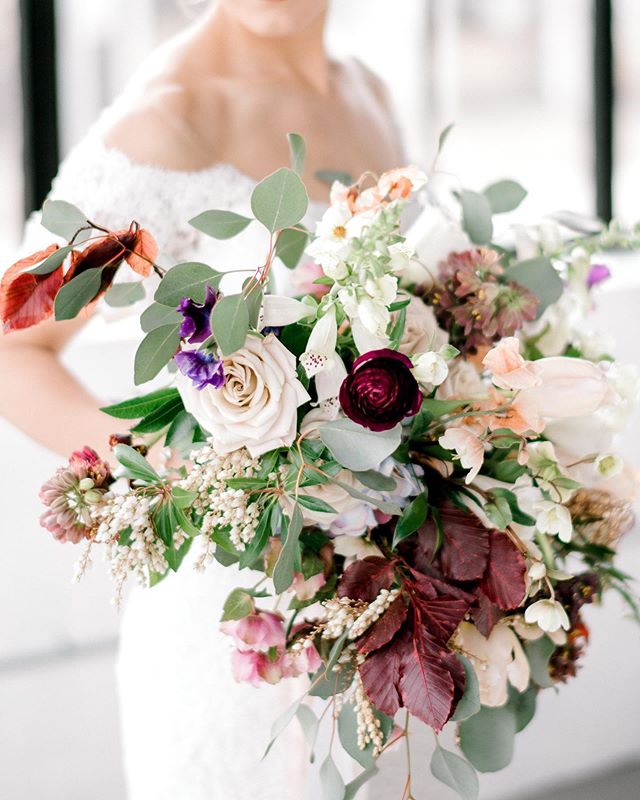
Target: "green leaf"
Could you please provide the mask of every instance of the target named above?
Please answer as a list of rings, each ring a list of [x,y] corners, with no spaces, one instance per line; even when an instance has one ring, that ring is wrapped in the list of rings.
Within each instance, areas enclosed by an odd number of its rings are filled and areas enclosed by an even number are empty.
[[[297,700],[282,714],[274,722],[271,729],[271,738],[268,744],[262,759],[266,758],[276,740],[284,731],[297,714],[297,712],[305,696]]]
[[[333,669],[337,664],[340,656],[346,644],[350,632],[346,629],[334,643],[329,654],[325,668],[327,675],[331,675]]]
[[[55,298],[55,319],[59,321],[74,319],[82,309],[94,299],[101,288],[102,267],[88,270],[79,274],[68,283],[61,287]]]
[[[363,751],[358,744],[358,727],[356,714],[353,705],[349,703],[345,703],[338,718],[338,732],[341,744],[346,752],[365,769],[371,767],[375,762],[373,755],[373,747],[371,743]]]
[[[140,320],[141,329],[146,333],[163,325],[180,323],[183,320],[181,314],[173,307],[167,306],[153,302],[143,313]]]
[[[154,298],[156,302],[175,309],[184,297],[188,297],[198,303],[205,303],[206,289],[208,285],[214,288],[218,287],[223,275],[205,264],[198,262],[186,262],[175,266],[168,271],[161,281],[156,291]]]
[[[546,257],[540,257],[519,262],[505,269],[504,277],[508,280],[516,282],[533,292],[540,300],[537,316],[539,318],[548,306],[556,302],[561,296],[564,290],[562,281],[557,271],[553,266],[551,260]]]
[[[513,522],[530,527],[535,526],[536,522],[535,518],[532,517],[521,510],[518,504],[517,496],[512,491],[500,487],[498,487],[491,490],[491,494],[496,497],[504,498],[509,505]]]
[[[30,274],[42,276],[50,274],[60,267],[68,255],[72,252],[74,248],[70,246],[65,246],[58,249],[37,265],[25,271],[26,274]]]
[[[280,232],[276,243],[275,254],[287,268],[294,269],[298,264],[303,254],[308,242],[309,237],[308,233],[297,228],[288,228]]]
[[[417,531],[427,518],[428,510],[428,498],[426,490],[417,496],[407,505],[397,523],[394,532],[392,546],[393,549],[402,541]]]
[[[397,504],[390,501],[384,501],[361,492],[348,484],[336,479],[335,477],[329,476],[330,481],[342,488],[351,496],[371,505],[392,516],[398,516],[403,512]]]
[[[163,501],[158,504],[153,513],[152,519],[155,532],[168,548],[172,548],[173,538],[175,531],[178,526],[174,505],[172,501]]]
[[[262,286],[257,286],[254,284],[250,291],[244,295],[249,318],[249,325],[253,328],[257,328],[264,297],[264,291]],[[250,280],[252,279],[247,279],[247,281],[243,287],[243,293]]]
[[[536,640],[526,642],[524,646],[527,657],[529,661],[531,673],[531,678],[540,688],[549,688],[554,684],[549,674],[549,661],[556,647],[556,646],[548,636],[545,635]]]
[[[183,410],[178,413],[171,423],[165,437],[165,446],[174,448],[180,452],[186,451],[194,443],[194,435],[198,427],[196,419],[187,411]]]
[[[180,345],[179,324],[162,326],[151,331],[144,337],[135,355],[134,374],[134,379],[136,386],[152,380],[173,357],[176,353]]]
[[[113,285],[106,293],[104,298],[107,305],[115,308],[126,307],[131,305],[144,299],[146,295],[143,282],[139,281],[133,281]]]
[[[480,712],[459,724],[460,746],[464,754],[475,768],[481,772],[494,772],[505,768],[512,761],[516,728],[516,719],[512,710],[505,706],[496,708],[482,706]]]
[[[463,226],[472,241],[476,244],[485,244],[489,243],[493,234],[493,225],[491,217],[491,207],[488,200],[484,195],[468,190],[463,190],[460,196],[463,215]]]
[[[303,517],[298,504],[295,504],[287,528],[286,538],[275,566],[272,578],[276,593],[280,594],[290,587],[293,581],[295,570],[296,562],[299,556],[299,538],[302,531],[303,523]]]
[[[242,293],[221,298],[214,307],[211,317],[211,327],[217,343],[224,355],[229,355],[241,349],[244,345],[249,330],[249,310],[246,301]]]
[[[516,720],[516,729],[518,733],[525,729],[534,717],[536,709],[537,699],[537,693],[535,687],[531,686],[521,693],[511,685],[509,687],[509,707],[513,710]]]
[[[140,480],[148,483],[157,484],[161,483],[160,477],[147,460],[140,453],[130,446],[122,444],[118,444],[114,449],[114,453],[117,460],[125,469],[128,476],[134,480]]]
[[[137,397],[114,405],[103,407],[100,410],[110,416],[120,419],[138,419],[146,416],[164,405],[171,400],[175,400],[180,397],[178,390],[173,388],[164,388],[143,396]]]
[[[389,456],[394,452],[401,442],[401,426],[399,425],[387,431],[373,432],[347,418],[335,420],[324,425],[319,428],[319,434],[321,439],[338,462],[343,466],[351,471],[358,472],[375,469]]]
[[[240,588],[236,588],[228,596],[224,604],[221,621],[234,620],[238,620],[246,617],[254,612],[254,604],[252,596]]]
[[[172,547],[167,549],[165,552],[165,558],[171,570],[175,572],[178,570],[190,549],[193,542],[193,538],[187,538],[179,548]]]
[[[470,660],[465,657],[458,654],[458,658],[462,663],[464,667],[466,680],[464,693],[457,706],[452,718],[455,721],[463,721],[471,717],[479,712],[481,708],[478,679],[474,668]]]
[[[330,186],[336,181],[346,186],[351,186],[354,182],[354,178],[350,173],[334,170],[323,169],[315,172],[315,176],[317,180]]]
[[[438,741],[431,760],[431,772],[437,779],[454,790],[462,800],[476,800],[479,796],[479,780],[476,772],[468,762],[456,754],[444,749]]]
[[[184,410],[182,399],[179,395],[177,398],[170,399],[163,405],[159,407],[145,417],[130,430],[135,433],[153,433],[162,430],[171,424],[179,413]]]
[[[210,210],[201,214],[190,220],[189,224],[207,235],[219,240],[225,240],[233,238],[244,230],[253,221],[250,218],[227,210]]]
[[[354,474],[358,481],[366,487],[376,491],[389,493],[397,490],[397,484],[395,479],[373,470],[367,470],[362,472],[355,472]]]
[[[73,238],[77,231],[87,225],[87,220],[86,215],[75,206],[67,202],[59,200],[47,200],[43,205],[41,222],[42,226],[51,232],[69,241]]]
[[[322,793],[323,800],[344,800],[345,792],[346,788],[343,780],[331,756],[332,755],[328,755],[322,764],[319,771],[319,776],[323,794]]]
[[[469,401],[459,400],[441,400],[433,398],[424,398],[422,406],[422,410],[426,411],[433,415],[433,417],[439,417],[444,416],[460,409],[467,405]]]
[[[286,168],[281,168],[263,180],[255,187],[251,199],[251,207],[255,217],[273,233],[284,228],[292,227],[302,220],[308,208],[308,196],[304,185],[299,177],[293,170]]]
[[[495,501],[486,504],[484,508],[485,513],[495,528],[499,530],[504,531],[511,524],[512,520],[511,512],[507,501],[503,498],[497,497]]]
[[[172,493],[173,501],[176,507],[182,509],[188,508],[193,505],[197,497],[197,492],[186,490],[178,486],[173,486]]]
[[[299,176],[303,175],[306,156],[306,145],[302,136],[296,133],[288,133],[287,137],[289,145],[291,158],[291,164],[293,169]]]
[[[520,205],[527,195],[527,191],[517,182],[513,180],[503,180],[487,186],[483,193],[488,200],[492,214],[506,213],[514,210]]]
[[[296,499],[301,506],[311,511],[320,513],[337,514],[338,512],[334,508],[324,501],[318,498],[306,495],[298,495]]]
[[[315,746],[319,729],[319,720],[313,711],[307,706],[302,703],[297,710],[296,715],[302,729],[304,735],[310,747],[310,763],[314,763],[315,759]]]
[[[362,787],[372,779],[379,771],[378,767],[375,765],[364,771],[347,785],[346,788],[343,800],[354,800]]]
[[[443,149],[449,136],[455,125],[456,124],[452,122],[447,126],[442,131],[439,136],[438,142],[437,155],[439,156]]]

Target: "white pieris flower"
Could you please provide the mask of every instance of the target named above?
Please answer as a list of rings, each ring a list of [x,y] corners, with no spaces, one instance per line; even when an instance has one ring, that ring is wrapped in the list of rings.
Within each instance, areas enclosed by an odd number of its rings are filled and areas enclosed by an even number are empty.
[[[442,356],[434,352],[428,352],[413,357],[413,362],[414,366],[412,372],[417,381],[423,385],[428,386],[438,386],[444,382],[448,376],[449,371],[447,363]]]
[[[313,328],[304,353],[300,357],[300,361],[309,379],[323,370],[334,366],[338,357],[336,352],[337,336],[337,327],[335,306],[331,305],[324,315],[318,321]]]
[[[569,630],[570,626],[570,622],[564,607],[556,600],[550,598],[540,600],[534,603],[526,609],[524,617],[527,624],[537,624],[544,631],[550,633],[554,633],[560,629]]]
[[[620,457],[612,454],[600,455],[595,462],[595,467],[600,476],[604,478],[611,478],[621,473],[624,467],[624,462]]]
[[[305,303],[290,297],[268,294],[264,297],[261,321],[261,327],[277,327],[289,325],[298,322],[307,317],[315,315],[315,309]]]
[[[573,530],[571,515],[568,508],[563,505],[549,501],[543,501],[537,505],[537,512],[536,527],[542,533],[546,534],[557,535],[560,540],[566,543],[570,541],[572,536]]]

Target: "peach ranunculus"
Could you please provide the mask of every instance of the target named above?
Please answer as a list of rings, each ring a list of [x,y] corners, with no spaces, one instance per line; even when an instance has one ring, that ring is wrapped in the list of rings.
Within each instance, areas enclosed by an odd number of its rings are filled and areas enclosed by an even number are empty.
[[[437,351],[448,342],[448,334],[438,326],[433,308],[427,305],[419,298],[414,296],[406,307],[406,317],[404,330],[399,349],[403,353],[407,355]]]
[[[534,363],[525,360],[520,353],[520,341],[514,337],[508,337],[503,339],[486,354],[482,362],[492,375],[493,382],[497,387],[507,390],[523,390],[537,385],[541,382]]]
[[[592,414],[611,398],[611,390],[605,372],[598,366],[586,360],[568,357],[548,357],[535,362],[535,368],[540,384],[521,392],[527,399],[536,404],[540,416],[551,418],[579,417]]]
[[[245,447],[254,458],[278,447],[291,445],[296,436],[298,407],[311,399],[297,377],[295,358],[272,333],[263,338],[249,335],[243,348],[224,359],[225,384],[219,388],[207,387],[201,390],[196,390],[188,378],[178,374],[177,385],[186,409],[213,438],[213,448],[220,454],[226,454]]]
[[[476,435],[462,427],[450,427],[439,439],[439,444],[444,448],[450,450],[455,450],[459,458],[462,467],[470,470],[464,482],[468,484],[474,480],[482,466],[484,459],[484,444]]]

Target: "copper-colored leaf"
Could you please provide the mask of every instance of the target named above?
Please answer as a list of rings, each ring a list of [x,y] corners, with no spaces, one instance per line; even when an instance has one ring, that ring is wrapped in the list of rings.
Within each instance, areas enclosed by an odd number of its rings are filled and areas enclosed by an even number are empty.
[[[392,585],[394,577],[394,564],[381,557],[368,557],[351,564],[342,576],[338,589],[338,596],[371,602],[376,598],[382,588],[388,589]]]
[[[519,607],[524,598],[526,587],[525,579],[526,567],[525,561],[521,553],[504,533],[497,531],[490,531],[490,553],[485,573],[480,586],[481,591],[502,610],[510,610]]]
[[[7,270],[0,283],[0,318],[5,332],[28,328],[50,317],[53,312],[55,296],[63,282],[64,274],[62,265],[47,275],[37,275],[25,271],[46,259],[59,249],[57,243],[42,251],[20,260]]]
[[[460,581],[470,581],[482,578],[486,567],[489,550],[488,531],[476,516],[469,512],[465,512],[448,503],[439,508],[439,512],[444,535],[442,545],[436,555],[442,570],[446,577]],[[434,521],[431,517],[420,530],[419,543],[428,558],[433,558],[437,540],[437,533]]]
[[[359,653],[368,654],[387,644],[396,634],[406,619],[408,610],[404,597],[400,596],[395,599],[384,613],[365,633],[357,642]]]
[[[156,241],[149,232],[143,229],[139,229],[136,233],[135,241],[131,249],[125,256],[125,260],[132,270],[143,277],[148,277],[158,254],[158,247]]]

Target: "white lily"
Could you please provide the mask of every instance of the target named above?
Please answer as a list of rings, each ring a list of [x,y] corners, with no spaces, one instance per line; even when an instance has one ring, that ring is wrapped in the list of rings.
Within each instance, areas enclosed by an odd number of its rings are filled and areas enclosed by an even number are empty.
[[[315,314],[315,309],[309,305],[293,298],[277,295],[267,294],[264,298],[262,312],[261,323],[262,327],[278,327],[292,324]]]

